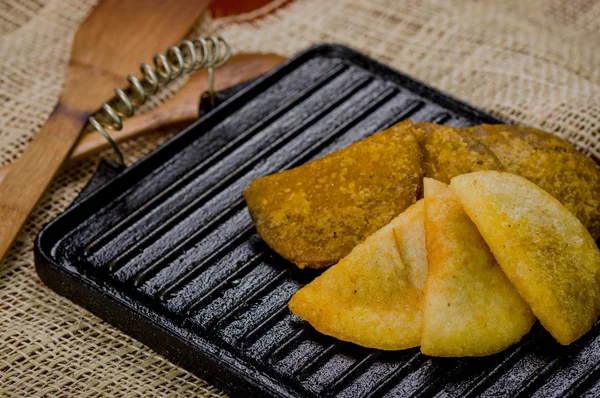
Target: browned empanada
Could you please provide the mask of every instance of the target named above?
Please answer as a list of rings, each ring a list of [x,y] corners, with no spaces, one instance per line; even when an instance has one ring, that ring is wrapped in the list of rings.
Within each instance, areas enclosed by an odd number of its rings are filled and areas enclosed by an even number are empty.
[[[334,264],[351,251],[355,246],[417,201],[422,185],[422,157],[413,122],[405,121],[331,154],[296,168],[257,179],[244,192],[250,214],[260,235],[273,250],[300,267],[324,267]]]

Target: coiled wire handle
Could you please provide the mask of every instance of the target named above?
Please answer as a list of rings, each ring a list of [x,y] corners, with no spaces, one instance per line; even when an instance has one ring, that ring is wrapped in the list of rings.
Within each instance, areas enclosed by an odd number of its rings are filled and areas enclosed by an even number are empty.
[[[154,68],[145,63],[141,63],[140,68],[143,77],[141,81],[130,73],[127,77],[130,86],[124,90],[118,88],[114,89],[115,97],[101,105],[101,109],[88,119],[89,124],[106,138],[116,153],[120,163],[124,165],[124,157],[118,146],[105,129],[122,130],[122,120],[133,116],[135,109],[145,103],[149,96],[156,94],[159,89],[184,73],[190,73],[201,68],[208,68],[209,89],[204,95],[210,96],[212,104],[214,100],[214,69],[224,65],[229,59],[231,55],[231,47],[223,37],[209,36],[207,37],[199,37],[192,40],[185,40],[178,46],[169,46],[164,55],[159,53],[154,55],[153,60]]]

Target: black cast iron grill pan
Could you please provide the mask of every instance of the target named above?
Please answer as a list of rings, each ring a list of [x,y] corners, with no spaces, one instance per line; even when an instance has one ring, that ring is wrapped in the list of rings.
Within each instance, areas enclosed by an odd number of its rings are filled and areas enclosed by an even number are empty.
[[[286,304],[295,291],[319,274],[311,270],[301,271],[271,251],[255,233],[241,193],[254,178],[299,165],[334,151],[406,118],[458,126],[501,122],[491,116],[431,88],[346,47],[321,44],[304,51],[245,88],[189,128],[73,206],[41,230],[36,241],[36,267],[41,278],[50,288],[84,307],[176,363],[237,396],[315,397],[444,396],[531,396],[597,395],[600,391],[600,340],[597,327],[570,347],[560,347],[539,325],[520,343],[502,353],[481,359],[439,359],[422,356],[417,349],[393,352],[366,349],[319,334],[289,311]]]

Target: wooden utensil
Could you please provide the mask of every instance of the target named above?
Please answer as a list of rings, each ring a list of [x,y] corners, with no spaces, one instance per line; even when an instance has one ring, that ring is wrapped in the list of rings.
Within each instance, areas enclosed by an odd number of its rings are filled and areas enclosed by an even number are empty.
[[[192,74],[188,80],[171,99],[144,114],[132,117],[125,122],[122,131],[108,131],[112,139],[117,143],[123,142],[149,132],[168,126],[189,124],[198,118],[199,100],[201,93],[208,89],[207,70],[203,69]],[[257,77],[281,63],[285,58],[272,54],[239,54],[231,57],[227,64],[219,68],[215,75],[215,89],[220,90]],[[83,137],[71,153],[65,164],[73,164],[111,147],[108,141],[96,131]],[[10,164],[0,168],[0,182],[12,167]]]
[[[80,133],[91,113],[96,110],[101,102],[111,97],[113,87],[123,86],[128,73],[135,73],[141,61],[150,61],[154,53],[163,51],[168,45],[175,44],[185,35],[193,23],[209,4],[209,0],[173,0],[169,1],[155,0],[103,0],[80,27],[75,37],[65,85],[59,101],[49,119],[0,184],[0,259],[4,256],[28,215],[35,205],[79,138]]]

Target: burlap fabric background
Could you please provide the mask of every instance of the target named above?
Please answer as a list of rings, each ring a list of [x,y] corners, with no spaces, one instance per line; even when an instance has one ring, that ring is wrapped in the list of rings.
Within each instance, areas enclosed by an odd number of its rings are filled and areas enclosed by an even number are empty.
[[[261,51],[290,55],[315,42],[338,42],[347,44],[401,70],[510,121],[541,127],[568,139],[588,155],[600,156],[600,0],[477,1],[421,0],[346,0],[333,2],[320,0],[280,1],[249,15],[213,21],[205,15],[194,29],[195,34],[217,32],[227,37],[236,51]],[[33,240],[40,227],[65,209],[86,183],[99,160],[101,156],[62,171],[27,222],[8,256],[0,266],[0,396],[223,396],[219,390],[178,368],[87,312],[58,296],[42,285],[34,271],[32,249]],[[58,98],[66,69],[72,37],[77,27],[94,5],[95,0],[0,0],[0,164],[14,161],[47,118]],[[164,131],[123,145],[129,162],[144,156],[173,132]],[[181,82],[161,94],[160,99],[168,98]]]

